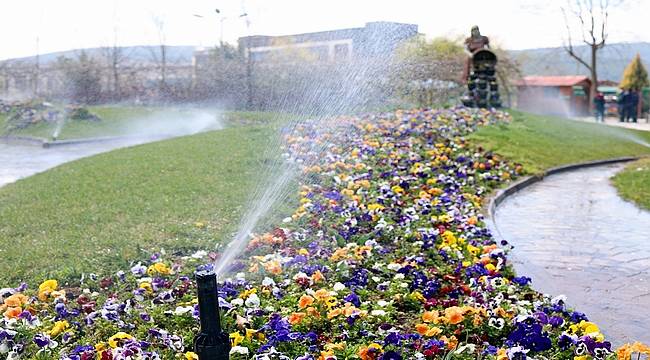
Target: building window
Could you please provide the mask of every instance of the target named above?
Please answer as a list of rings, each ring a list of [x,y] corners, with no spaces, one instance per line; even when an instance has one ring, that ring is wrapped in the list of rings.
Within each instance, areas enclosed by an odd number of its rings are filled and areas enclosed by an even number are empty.
[[[312,46],[308,48],[310,53],[314,55],[318,61],[324,61],[328,60],[328,47],[326,46]]]
[[[349,55],[349,48],[348,44],[336,44],[334,47],[334,56],[336,60],[343,60],[348,59]]]

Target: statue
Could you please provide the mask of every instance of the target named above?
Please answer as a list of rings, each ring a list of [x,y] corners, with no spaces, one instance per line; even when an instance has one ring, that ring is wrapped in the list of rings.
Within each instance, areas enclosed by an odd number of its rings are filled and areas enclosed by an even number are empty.
[[[474,25],[471,30],[471,36],[465,39],[465,44],[466,48],[470,55],[474,53],[478,50],[485,48],[489,49],[489,38],[480,34],[479,26]]]
[[[475,25],[471,30],[471,35],[465,39],[465,46],[468,53],[468,57],[465,64],[465,70],[463,76],[463,81],[467,82],[470,71],[471,63],[473,54],[479,50],[484,49],[489,49],[489,37],[481,35],[479,27]]]
[[[496,75],[497,56],[490,49],[488,37],[481,35],[478,26],[473,26],[471,30],[471,36],[465,39],[465,46],[468,53],[468,57],[466,61],[462,80],[467,86],[467,91],[461,100],[464,105],[470,107],[479,107],[483,108],[492,107],[497,108],[501,106],[501,103]]]

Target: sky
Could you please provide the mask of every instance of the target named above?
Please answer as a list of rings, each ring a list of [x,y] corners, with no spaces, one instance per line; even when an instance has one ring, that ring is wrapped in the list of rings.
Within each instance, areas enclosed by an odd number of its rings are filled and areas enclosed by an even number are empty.
[[[192,45],[204,47],[217,45],[222,36],[225,41],[235,44],[238,37],[249,35],[283,35],[363,26],[368,21],[390,21],[417,24],[420,32],[431,38],[440,36],[451,37],[467,36],[472,25],[479,25],[483,34],[489,36],[492,42],[508,49],[518,49],[562,46],[567,31],[561,9],[569,0],[397,0],[173,0],[6,0],[0,2],[0,59],[12,58],[73,49],[107,46],[159,45],[162,37],[167,45]],[[650,0],[627,0],[609,10],[609,42],[623,42],[650,41],[650,32],[645,24],[650,13]],[[575,39],[580,37],[573,26]]]

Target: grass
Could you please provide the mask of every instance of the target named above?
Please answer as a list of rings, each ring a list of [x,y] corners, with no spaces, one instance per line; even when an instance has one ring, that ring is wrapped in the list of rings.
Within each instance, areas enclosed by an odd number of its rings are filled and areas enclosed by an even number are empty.
[[[235,230],[251,190],[259,180],[259,171],[276,155],[263,152],[270,138],[277,135],[277,125],[289,117],[285,115],[228,112],[221,115],[229,127],[222,130],[119,150],[65,164],[48,171],[0,188],[0,287],[14,285],[20,280],[41,280],[45,278],[70,279],[89,272],[105,273],[125,268],[132,261],[164,248],[168,250],[186,253],[218,244]],[[631,136],[649,141],[650,134],[555,118],[512,112],[514,119],[510,125],[484,127],[471,135],[471,141],[494,151],[514,162],[521,162],[530,173],[562,164],[630,155],[649,154],[650,149],[630,141]],[[126,123],[139,116],[147,117],[157,110],[143,108],[131,111],[125,108],[113,109],[106,107],[92,110],[115,123]],[[290,200],[276,216],[281,217],[293,207]],[[76,134],[70,130],[69,137],[92,132],[78,126]],[[98,125],[92,131],[100,132]]]
[[[89,110],[100,117],[102,121],[65,120],[57,139],[62,140],[95,137],[140,135],[145,134],[172,132],[179,130],[180,119],[190,124],[198,120],[200,126],[204,121],[212,120],[215,128],[220,122],[222,126],[245,125],[258,125],[287,119],[289,115],[264,112],[226,112],[213,108],[194,109],[179,107],[123,106],[106,105],[102,106],[90,106]],[[57,127],[57,123],[40,123],[25,128],[12,131],[11,135],[29,136],[40,138],[51,139]],[[0,115],[0,131],[5,131],[6,115]],[[201,115],[201,119],[196,118]]]
[[[650,148],[636,143],[632,139],[640,141],[650,142],[650,132],[645,132],[569,120],[556,117],[529,114],[516,111],[510,111],[514,119],[509,125],[495,125],[482,128],[470,136],[470,141],[493,151],[511,161],[521,163],[528,173],[538,173],[555,166],[588,161],[628,156],[650,155]]]
[[[634,202],[639,206],[648,210],[650,210],[650,159],[642,159],[628,165],[623,171],[618,173],[613,179],[613,183],[622,197],[627,200]]]
[[[119,150],[72,162],[6,186],[0,189],[0,287],[14,285],[20,280],[42,279],[48,277],[68,280],[93,271],[104,273],[124,268],[133,260],[164,248],[175,251],[189,252],[214,246],[234,231],[250,191],[259,179],[260,171],[276,154],[261,151],[277,132],[273,126],[257,125],[236,127]]]

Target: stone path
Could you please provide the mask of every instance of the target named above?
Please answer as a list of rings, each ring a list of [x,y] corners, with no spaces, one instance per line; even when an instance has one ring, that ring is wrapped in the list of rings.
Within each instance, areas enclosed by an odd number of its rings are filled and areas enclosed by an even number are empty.
[[[0,187],[17,180],[46,170],[64,163],[103,152],[143,142],[142,138],[137,140],[103,142],[61,146],[52,148],[44,148],[40,146],[32,145],[9,145],[0,143]]]
[[[622,122],[621,123],[617,117],[606,117],[604,124],[606,125],[626,128],[645,131],[650,131],[650,121],[646,118],[639,118],[636,123]],[[596,123],[595,117],[581,117],[579,118],[570,118],[573,120]]]
[[[588,315],[589,319],[597,323],[601,329],[615,345],[637,340],[650,343],[650,239],[650,212],[642,210],[620,198],[608,180],[625,166],[619,164],[591,168],[553,175],[505,200],[497,209],[495,216],[496,225],[502,237],[510,241],[515,247],[512,256],[518,274],[532,277],[534,287],[543,292],[555,295],[564,294],[568,296],[568,303]]]

